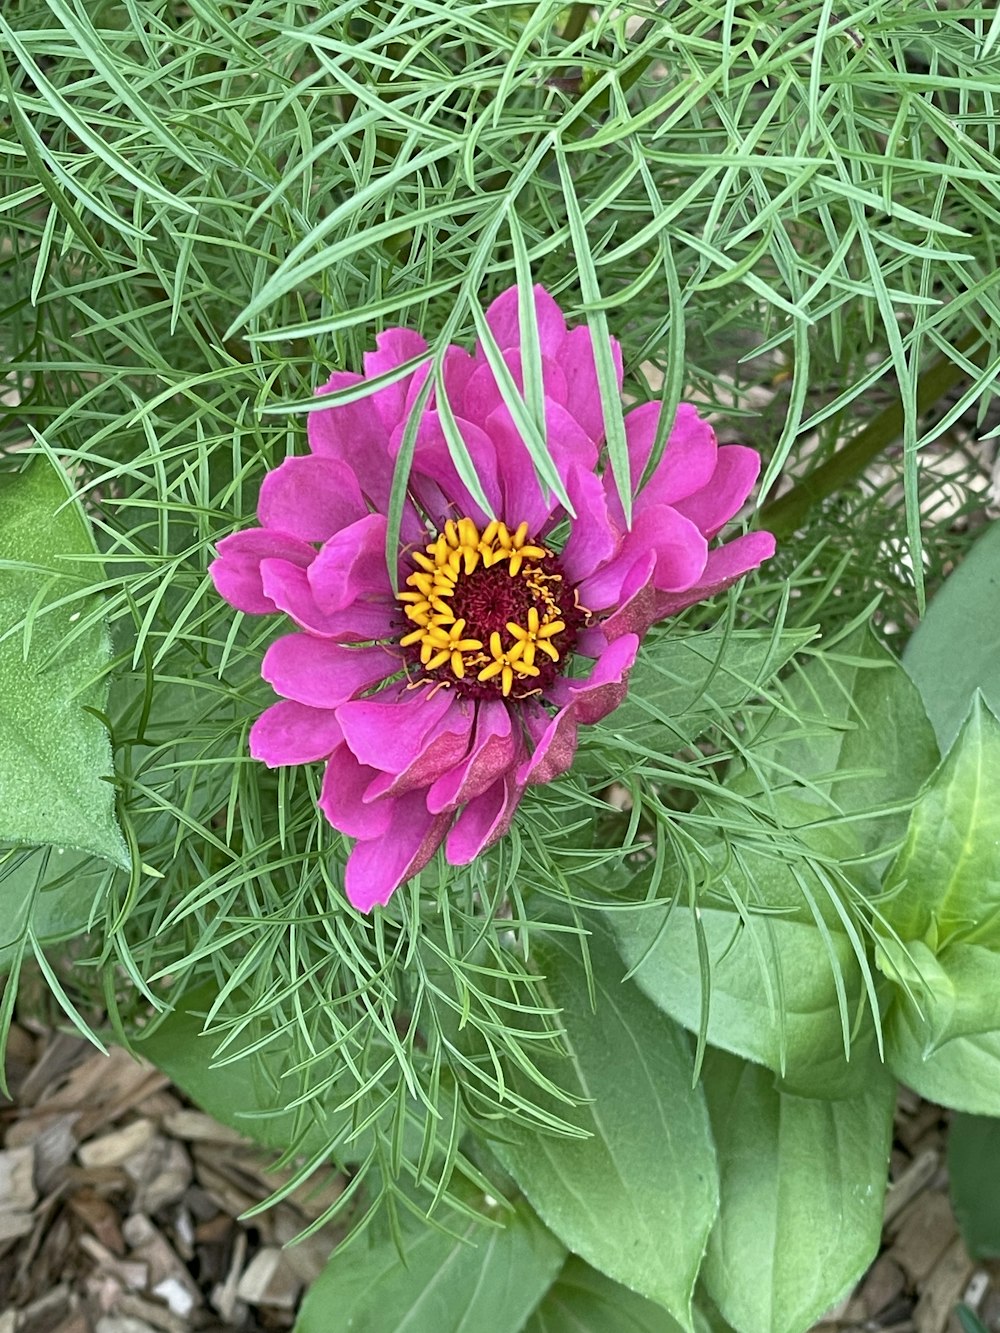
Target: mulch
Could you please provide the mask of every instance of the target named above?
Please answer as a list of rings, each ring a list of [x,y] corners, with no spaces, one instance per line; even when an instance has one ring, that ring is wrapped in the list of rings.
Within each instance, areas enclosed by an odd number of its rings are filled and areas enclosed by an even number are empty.
[[[268,1211],[243,1222],[240,1216],[275,1190],[283,1178],[268,1169],[272,1156],[195,1108],[156,1069],[115,1048],[106,1058],[80,1037],[22,1017],[13,1029],[7,1058],[12,1100],[0,1103],[0,1333],[264,1333],[291,1329],[305,1287],[318,1274],[340,1234],[331,1225],[299,1243],[289,1244],[335,1200],[344,1183],[337,1178],[295,1191]],[[990,1329],[1000,1331],[1000,1264],[976,1263],[966,1253],[948,1198],[945,1154],[948,1113],[904,1091],[899,1098],[882,1252],[857,1289],[817,1327],[824,1333],[961,1333],[954,1307],[963,1300]]]

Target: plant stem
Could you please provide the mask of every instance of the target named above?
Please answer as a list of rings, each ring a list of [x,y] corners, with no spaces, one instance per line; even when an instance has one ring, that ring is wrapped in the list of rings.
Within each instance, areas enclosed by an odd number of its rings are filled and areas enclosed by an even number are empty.
[[[762,507],[761,514],[762,525],[779,536],[787,535],[799,529],[815,504],[833,494],[863,471],[883,450],[898,440],[904,430],[905,412],[899,397],[864,426],[850,442],[814,471],[797,482],[789,492]],[[967,371],[949,357],[940,357],[920,376],[917,387],[916,413],[923,416],[967,376]],[[960,353],[971,347],[981,337],[976,330],[967,330],[954,345]],[[985,357],[984,346],[974,356]]]

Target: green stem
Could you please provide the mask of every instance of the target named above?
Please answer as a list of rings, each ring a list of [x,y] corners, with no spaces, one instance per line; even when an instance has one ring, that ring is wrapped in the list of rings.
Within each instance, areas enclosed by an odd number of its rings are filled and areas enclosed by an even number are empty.
[[[904,430],[905,412],[902,400],[898,398],[876,416],[845,446],[781,497],[766,504],[761,511],[762,526],[780,536],[789,535],[801,527],[813,506],[836,492],[862,472],[881,452],[900,438]],[[924,415],[968,376],[967,370],[949,357],[940,357],[920,376],[917,387],[916,411],[918,416]],[[967,330],[955,343],[956,351],[967,351],[980,337],[976,330]],[[977,354],[984,357],[985,347]]]
[[[590,13],[592,6],[588,4],[576,3],[572,7],[564,29],[561,35],[564,41],[569,42],[574,41],[582,32]]]

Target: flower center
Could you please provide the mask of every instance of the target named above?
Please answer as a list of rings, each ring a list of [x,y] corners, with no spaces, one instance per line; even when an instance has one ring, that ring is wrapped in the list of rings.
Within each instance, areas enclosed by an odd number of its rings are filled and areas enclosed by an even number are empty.
[[[578,602],[575,589],[568,586],[555,555],[537,540],[529,539],[526,522],[511,533],[504,523],[493,520],[482,530],[468,517],[446,522],[443,530],[423,551],[410,554],[416,569],[408,578],[399,599],[412,630],[401,637],[400,644],[424,673],[451,685],[466,696],[479,699],[502,697],[522,698],[543,691],[564,670],[587,614]]]

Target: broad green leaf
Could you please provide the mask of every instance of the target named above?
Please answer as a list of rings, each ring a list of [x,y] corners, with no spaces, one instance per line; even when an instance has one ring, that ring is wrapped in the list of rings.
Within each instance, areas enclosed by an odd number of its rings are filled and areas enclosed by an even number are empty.
[[[923,620],[909,640],[902,662],[918,687],[943,753],[950,747],[965,719],[970,700],[978,688],[994,711],[1000,714],[1000,619],[996,616],[997,588],[1000,577],[1000,524],[993,522],[970,549],[930,603]]]
[[[572,1254],[559,1276],[525,1327],[524,1333],[681,1333],[681,1327],[663,1308],[613,1281]]]
[[[24,852],[12,851],[0,861],[0,958],[0,974],[7,968],[13,955],[16,941],[23,936],[29,923],[36,938],[44,946],[77,937],[86,930],[94,903],[106,878],[105,868],[93,859],[79,853],[42,848]]]
[[[862,1002],[862,980],[857,958],[846,934],[778,916],[754,913],[745,922],[738,912],[701,907],[694,910],[678,904],[670,908],[646,908],[609,914],[622,958],[634,972],[634,981],[658,1007],[695,1033],[700,1030],[707,1005],[707,1042],[783,1073],[786,1086],[806,1094],[837,1097],[854,1095],[857,1077],[867,1042],[852,1043],[852,1064],[845,1064],[844,1013],[852,1020]],[[703,986],[702,957],[710,980],[707,996]],[[843,985],[843,1004],[838,993],[838,979]]]
[[[578,943],[571,936],[551,935],[537,940],[533,952],[553,1004],[561,1009],[571,1061],[547,1062],[545,1069],[555,1082],[571,1087],[575,1070],[577,1095],[589,1100],[573,1110],[554,1102],[552,1110],[588,1133],[589,1138],[554,1137],[508,1125],[509,1140],[495,1144],[497,1155],[549,1227],[575,1252],[604,1273],[668,1309],[682,1323],[689,1327],[691,1294],[717,1204],[714,1154],[701,1089],[693,1086],[693,1062],[688,1038],[630,983],[621,983],[622,967],[604,927],[588,919],[596,1011],[592,1011]]]
[[[885,1021],[887,1062],[898,1077],[927,1099],[973,1114],[1000,1115],[1000,972],[1000,954],[973,944],[951,943],[935,957],[924,944],[907,944],[919,980],[909,975],[910,995],[900,986]],[[882,969],[894,980],[893,960],[881,960]]]
[[[491,1226],[453,1212],[436,1217],[437,1226],[410,1218],[404,1233],[402,1256],[388,1235],[365,1246],[364,1240],[334,1254],[305,1297],[295,1327],[295,1333],[331,1333],[335,1329],[349,1329],[354,1333],[493,1333],[518,1333],[560,1269],[566,1250],[542,1224],[523,1200],[516,1203],[512,1212],[502,1211],[481,1198],[477,1210],[500,1226]]]
[[[778,1091],[768,1070],[714,1050],[706,1059],[703,1077],[719,1160],[720,1213],[710,1238],[703,1274],[706,1290],[738,1333],[801,1333],[848,1291],[878,1251],[896,1085],[881,1065],[872,1060],[864,1088],[852,1098],[834,1101],[802,1098]]]
[[[798,650],[816,636],[814,630],[786,630],[777,635],[768,632],[715,630],[684,636],[660,636],[640,656],[631,673],[628,698],[607,720],[610,729],[644,728],[661,723],[683,738],[692,738],[713,723],[724,719],[765,687]]]
[[[995,797],[1000,786],[1000,723],[978,696],[952,748],[918,800],[911,817],[907,839],[887,877],[885,887],[890,895],[882,905],[883,915],[904,940],[927,938],[936,949],[956,934],[965,942],[979,942],[1000,948],[1000,804]]]
[[[111,751],[106,729],[93,710],[105,711],[109,687],[99,678],[109,659],[110,646],[105,626],[97,620],[80,633],[78,623],[94,620],[96,599],[73,597],[81,587],[100,581],[100,566],[83,558],[96,552],[88,525],[61,472],[45,459],[38,457],[24,473],[0,476],[0,716],[0,843],[52,845],[91,853],[126,867],[130,858],[115,819]]]
[[[776,716],[762,739],[756,741],[753,754],[776,786],[797,779],[799,799],[827,813],[840,812],[849,819],[842,826],[851,830],[861,851],[873,852],[904,837],[910,801],[938,761],[937,747],[916,688],[894,658],[864,629],[814,659],[785,685],[790,714]],[[748,774],[736,784],[739,790],[758,789],[754,775]]]
[[[1000,1258],[1000,1193],[995,1186],[1000,1174],[1000,1118],[956,1114],[951,1119],[948,1140],[948,1165],[949,1187],[956,1217],[968,1252],[975,1258]]]

